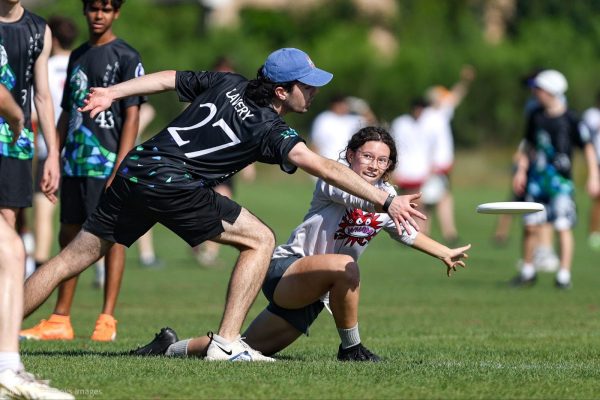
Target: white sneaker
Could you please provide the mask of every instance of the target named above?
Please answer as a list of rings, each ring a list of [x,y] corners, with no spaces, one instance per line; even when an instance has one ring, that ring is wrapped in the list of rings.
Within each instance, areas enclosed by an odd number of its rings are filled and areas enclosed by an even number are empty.
[[[39,380],[24,370],[16,371],[9,369],[0,372],[0,398],[4,397],[8,399],[14,398],[23,399],[37,399],[60,400],[69,400],[76,398],[69,393],[64,392],[50,386],[48,381]]]
[[[274,362],[275,359],[265,356],[260,352],[251,348],[249,345],[244,342],[240,336],[233,342],[229,342],[222,337],[211,332],[207,334],[211,340],[208,346],[206,360],[211,361],[245,361],[249,362],[253,361]]]

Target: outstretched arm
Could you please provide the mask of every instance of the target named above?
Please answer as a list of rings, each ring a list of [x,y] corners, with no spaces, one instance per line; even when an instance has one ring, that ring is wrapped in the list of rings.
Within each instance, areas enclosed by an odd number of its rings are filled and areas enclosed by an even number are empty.
[[[113,101],[130,96],[140,96],[164,92],[175,89],[176,77],[176,71],[172,70],[168,70],[146,75],[120,83],[116,85],[105,88],[95,87],[91,88],[87,97],[84,101],[85,105],[77,110],[81,112],[90,112],[90,116],[93,118],[100,112],[109,108]]]
[[[439,259],[447,266],[447,276],[450,277],[452,272],[454,272],[458,266],[464,268],[465,264],[464,259],[468,258],[466,251],[472,248],[470,244],[462,247],[451,249],[432,239],[423,233],[419,233],[416,237],[412,246],[413,247],[423,252]]]
[[[350,169],[340,163],[324,158],[313,152],[303,143],[298,143],[288,154],[288,158],[292,163],[310,174],[321,178],[327,182],[347,192],[371,202],[375,205],[377,211],[384,211],[383,207],[388,201],[388,193],[375,187],[360,177]],[[402,225],[409,232],[419,229],[414,218],[427,219],[424,215],[415,208],[414,200],[419,199],[420,193],[415,195],[397,196],[392,199],[386,211],[394,221],[400,234]]]

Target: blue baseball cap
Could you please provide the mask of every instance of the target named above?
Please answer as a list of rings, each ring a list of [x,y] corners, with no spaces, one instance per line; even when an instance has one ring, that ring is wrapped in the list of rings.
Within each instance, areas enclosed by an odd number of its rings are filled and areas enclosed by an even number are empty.
[[[275,83],[298,81],[307,85],[318,87],[324,86],[331,81],[334,75],[316,67],[308,55],[304,52],[298,49],[292,48],[282,48],[271,53],[267,58],[263,67],[263,74],[266,78]]]

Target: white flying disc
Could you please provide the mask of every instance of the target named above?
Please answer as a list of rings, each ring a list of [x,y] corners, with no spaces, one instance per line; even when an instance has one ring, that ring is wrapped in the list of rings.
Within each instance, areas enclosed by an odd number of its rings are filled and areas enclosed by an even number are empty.
[[[544,207],[542,204],[534,202],[493,202],[491,203],[487,203],[481,204],[477,207],[476,211],[479,213],[488,214],[523,214],[536,212],[543,211]]]

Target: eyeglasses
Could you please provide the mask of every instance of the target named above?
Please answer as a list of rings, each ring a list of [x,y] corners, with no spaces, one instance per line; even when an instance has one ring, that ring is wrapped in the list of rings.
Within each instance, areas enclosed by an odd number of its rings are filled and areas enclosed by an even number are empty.
[[[369,165],[375,161],[378,168],[382,169],[386,169],[389,165],[391,160],[387,157],[383,157],[375,158],[375,156],[370,153],[366,153],[359,150],[355,151],[358,155],[359,162],[362,164]]]

